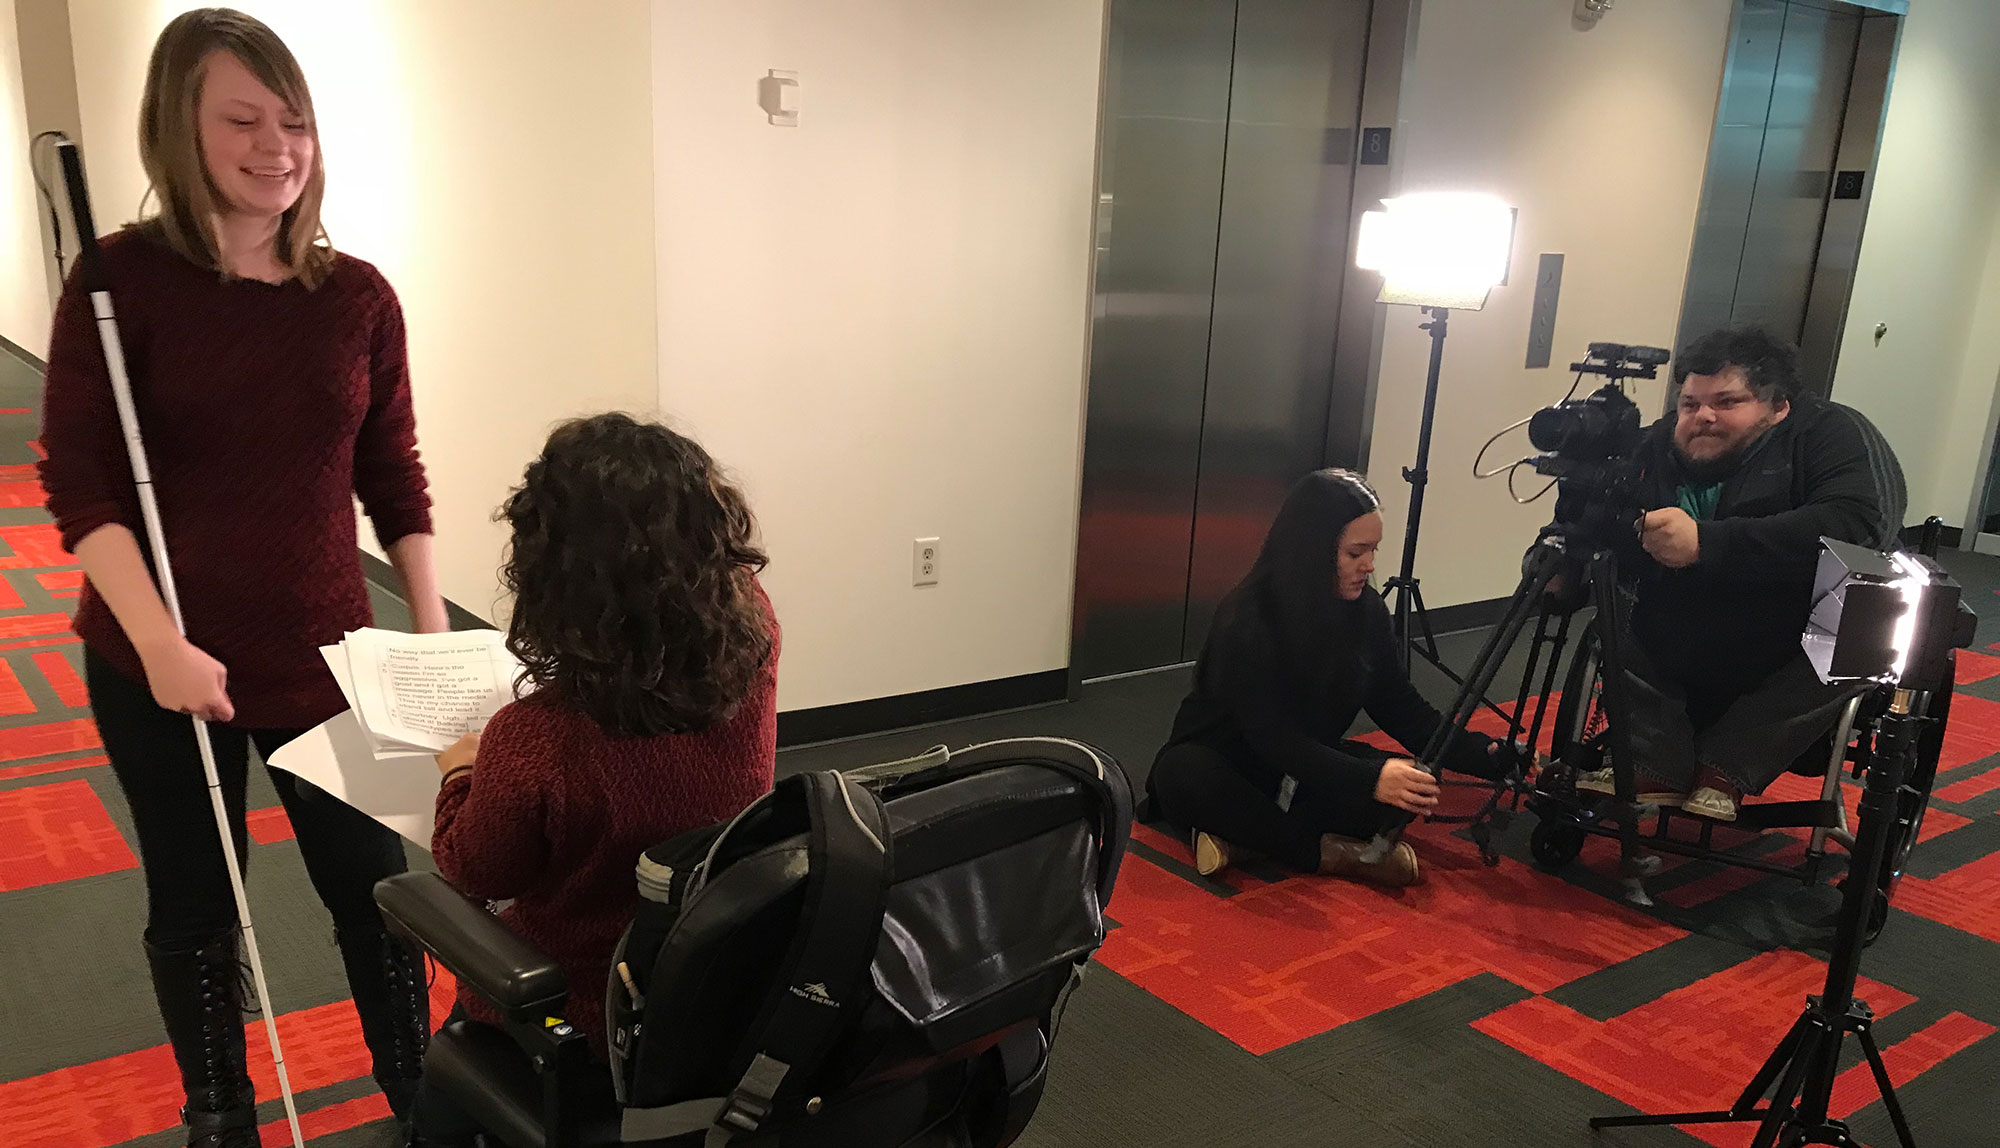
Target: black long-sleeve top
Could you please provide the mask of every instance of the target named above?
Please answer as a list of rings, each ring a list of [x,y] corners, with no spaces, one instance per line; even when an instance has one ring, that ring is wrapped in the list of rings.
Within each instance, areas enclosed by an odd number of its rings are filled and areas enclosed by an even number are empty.
[[[1198,663],[1194,688],[1180,707],[1167,746],[1196,742],[1216,750],[1251,776],[1290,775],[1302,785],[1343,802],[1372,801],[1381,767],[1380,759],[1358,757],[1340,745],[1362,712],[1414,757],[1422,753],[1444,719],[1399,669],[1390,616],[1380,596],[1370,589],[1352,607],[1362,649],[1328,649],[1328,658],[1351,659],[1357,672],[1336,676],[1319,691],[1287,674],[1283,662],[1236,648],[1242,621],[1226,603]],[[1461,773],[1482,774],[1491,769],[1486,753],[1492,739],[1476,732],[1457,736],[1445,764]]]

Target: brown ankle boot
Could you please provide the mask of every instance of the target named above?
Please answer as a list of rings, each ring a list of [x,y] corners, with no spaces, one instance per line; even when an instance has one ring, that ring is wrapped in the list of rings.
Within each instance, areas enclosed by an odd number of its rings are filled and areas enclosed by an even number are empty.
[[[1421,879],[1419,863],[1413,848],[1407,841],[1400,840],[1379,860],[1371,863],[1362,861],[1362,855],[1370,843],[1327,833],[1320,840],[1320,863],[1318,872],[1322,875],[1338,876],[1388,887],[1403,887],[1415,884]]]
[[[1231,849],[1228,843],[1207,833],[1197,830],[1192,835],[1191,844],[1195,869],[1202,877],[1212,877],[1227,869],[1231,862]]]

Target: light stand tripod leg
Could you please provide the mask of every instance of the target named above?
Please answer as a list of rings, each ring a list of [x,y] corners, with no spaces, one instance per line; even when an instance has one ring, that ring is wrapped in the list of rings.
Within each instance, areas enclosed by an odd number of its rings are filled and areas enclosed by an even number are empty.
[[[1811,1025],[1808,1015],[1801,1015],[1749,1083],[1731,1110],[1735,1120],[1747,1119],[1756,1111],[1756,1107],[1790,1062]]]
[[[1733,1106],[1729,1110],[1651,1115],[1642,1115],[1592,1118],[1588,1124],[1593,1130],[1626,1127],[1649,1127],[1712,1123],[1742,1123],[1761,1118],[1766,1110],[1758,1107],[1765,1094],[1793,1062],[1793,1054],[1810,1026],[1808,1017],[1801,1016],[1767,1059]]]
[[[1870,1066],[1884,1104],[1903,1148],[1915,1148],[1913,1136],[1882,1056],[1872,1034],[1872,1026],[1864,1023],[1856,1028],[1856,1035]]]
[[[1824,1031],[1816,1018],[1808,1017],[1805,1029],[1789,1060],[1777,1091],[1772,1097],[1750,1148],[1774,1148],[1779,1133],[1796,1115],[1796,1102],[1805,1083],[1807,1071],[1818,1050],[1818,1041],[1823,1039]]]

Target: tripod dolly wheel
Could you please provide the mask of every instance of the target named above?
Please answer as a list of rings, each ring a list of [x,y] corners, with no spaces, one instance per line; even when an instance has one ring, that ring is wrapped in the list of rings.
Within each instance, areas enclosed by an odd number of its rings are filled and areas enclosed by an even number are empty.
[[[1559,869],[1575,861],[1580,854],[1586,834],[1583,828],[1573,822],[1554,817],[1546,817],[1538,821],[1530,836],[1530,850],[1537,862],[1549,869]]]

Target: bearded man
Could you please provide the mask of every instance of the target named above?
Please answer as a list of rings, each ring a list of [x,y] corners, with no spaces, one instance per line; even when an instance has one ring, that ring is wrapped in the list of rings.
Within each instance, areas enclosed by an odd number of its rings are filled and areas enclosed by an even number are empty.
[[[1878,429],[1852,408],[1800,392],[1795,349],[1759,328],[1727,328],[1686,345],[1675,361],[1678,409],[1650,427],[1636,456],[1644,513],[1627,658],[1630,733],[1640,798],[1720,821],[1734,821],[1743,795],[1760,793],[1826,734],[1854,689],[1821,684],[1799,645],[1810,607],[1821,536],[1878,549],[1894,546],[1908,501],[1901,467]],[[1612,792],[1609,768],[1579,777],[1579,789]]]

